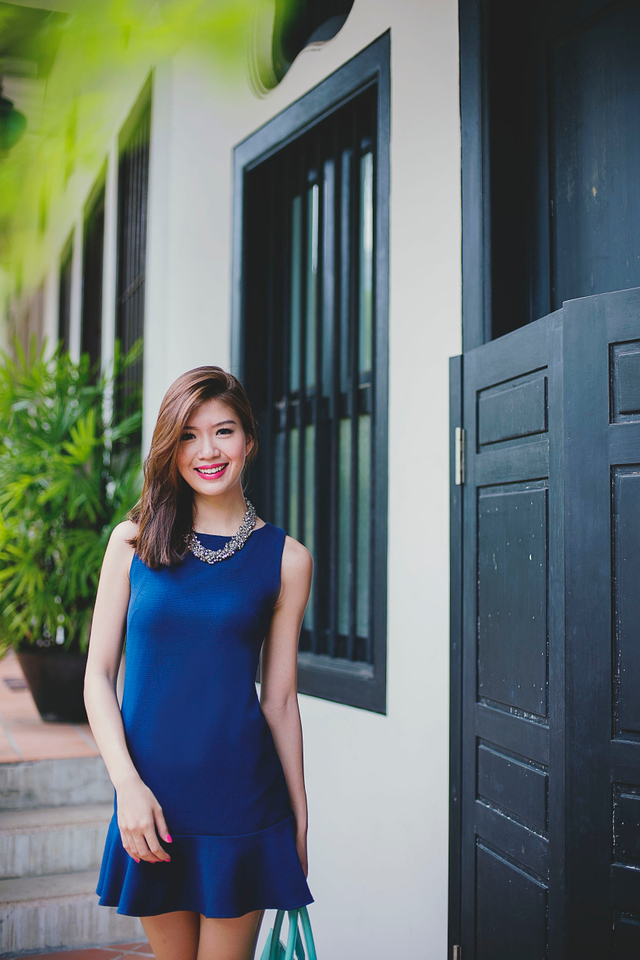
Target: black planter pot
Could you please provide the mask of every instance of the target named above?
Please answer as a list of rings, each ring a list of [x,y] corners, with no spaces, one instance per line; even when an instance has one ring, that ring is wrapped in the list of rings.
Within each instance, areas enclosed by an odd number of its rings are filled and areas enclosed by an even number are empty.
[[[38,710],[43,720],[51,722],[86,723],[87,719],[83,696],[83,691],[87,654],[56,650],[35,648],[28,651],[17,650],[16,655],[26,679]]]

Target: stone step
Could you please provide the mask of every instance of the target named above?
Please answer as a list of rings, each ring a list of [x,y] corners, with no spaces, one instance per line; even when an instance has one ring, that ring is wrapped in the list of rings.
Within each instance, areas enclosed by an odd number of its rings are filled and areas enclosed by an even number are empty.
[[[0,810],[0,878],[25,877],[46,874],[59,874],[86,871],[100,866],[108,824],[113,813],[113,802],[108,803],[31,808],[12,810]]]
[[[0,764],[0,810],[35,808],[39,807],[113,802],[114,791],[101,756],[63,758]]]
[[[11,957],[23,952],[80,947],[90,944],[109,944],[144,939],[144,931],[139,918],[118,915],[115,907],[100,906],[95,891],[100,871],[94,869],[80,872],[0,880],[0,957]]]

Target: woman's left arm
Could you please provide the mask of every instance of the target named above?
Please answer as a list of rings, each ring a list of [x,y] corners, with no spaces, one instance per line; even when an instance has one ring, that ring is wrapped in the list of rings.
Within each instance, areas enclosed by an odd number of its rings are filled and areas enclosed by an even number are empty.
[[[306,876],[308,872],[307,857],[307,804],[304,780],[302,730],[297,695],[297,658],[299,637],[305,610],[309,598],[313,569],[313,560],[307,548],[287,535],[283,551],[281,566],[281,590],[275,605],[268,633],[263,644],[260,679],[260,705],[272,733],[275,746],[282,764],[296,823],[297,850]]]

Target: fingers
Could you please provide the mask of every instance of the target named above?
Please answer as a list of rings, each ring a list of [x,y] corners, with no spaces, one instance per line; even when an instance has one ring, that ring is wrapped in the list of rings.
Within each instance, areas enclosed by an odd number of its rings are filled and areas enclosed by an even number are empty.
[[[168,830],[167,825],[162,812],[162,810],[159,806],[153,810],[156,827],[159,835],[159,836],[167,842],[172,842],[172,840]]]
[[[148,862],[155,863],[170,861],[170,856],[164,850],[160,844],[155,829],[155,824],[151,822],[138,825],[138,827],[132,830],[121,829],[121,836],[124,849],[137,862],[144,860]]]
[[[138,863],[142,859],[141,852],[138,851],[138,847],[134,836],[132,833],[121,828],[121,837],[123,846],[126,852]]]
[[[155,823],[153,821],[145,831],[144,836],[151,856],[144,857],[151,862],[168,861],[171,859],[168,853],[165,852],[159,842],[155,827]]]
[[[171,840],[160,803],[149,788],[141,782],[137,782],[132,785],[125,786],[118,795],[118,823],[124,848],[130,856],[138,862],[142,860],[152,863],[168,862],[171,858],[160,843],[159,835],[165,842],[171,842]]]

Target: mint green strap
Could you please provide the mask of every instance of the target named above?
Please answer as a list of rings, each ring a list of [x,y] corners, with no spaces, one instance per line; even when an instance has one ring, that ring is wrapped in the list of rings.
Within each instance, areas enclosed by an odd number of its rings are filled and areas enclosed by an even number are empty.
[[[273,934],[273,942],[277,942],[279,938],[283,922],[285,911],[283,910],[277,910],[276,916],[274,921]],[[272,946],[272,956],[269,960],[276,960],[276,954]]]
[[[284,910],[277,910],[273,928],[269,932],[262,955],[261,960],[283,960],[284,954],[284,948],[279,939],[280,932],[284,917]]]
[[[316,951],[307,908],[304,906],[298,909],[288,911],[289,926],[286,950],[279,939],[284,917],[285,910],[278,910],[262,956],[262,960],[305,960],[308,954],[308,960],[317,960]],[[299,921],[302,927],[306,949],[306,955],[300,934]]]
[[[288,911],[289,917],[289,924],[288,937],[285,956],[285,960],[294,960],[294,951],[299,937],[298,926],[298,915],[299,911],[297,909]]]
[[[309,960],[317,960],[315,945],[308,913],[306,906],[304,906],[298,911],[304,935],[305,941]]]

